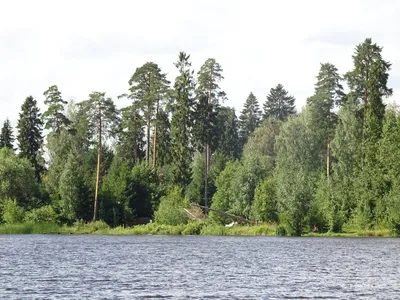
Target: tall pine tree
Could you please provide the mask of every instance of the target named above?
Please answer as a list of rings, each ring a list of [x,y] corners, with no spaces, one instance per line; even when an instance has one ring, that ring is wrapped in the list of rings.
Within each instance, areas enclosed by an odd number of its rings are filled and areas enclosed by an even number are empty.
[[[159,110],[162,109],[168,93],[169,83],[166,78],[166,74],[161,72],[161,70],[158,65],[152,62],[148,62],[139,68],[137,68],[135,72],[129,80],[130,89],[130,93],[128,96],[133,102],[142,112],[146,123],[146,161],[150,164],[151,144],[151,126],[153,123],[153,167],[156,163],[157,131],[157,124],[156,120]]]
[[[119,114],[114,103],[111,98],[106,98],[105,93],[97,92],[92,92],[89,96],[88,100],[79,103],[82,111],[86,117],[88,122],[89,131],[97,136],[97,151],[98,153],[96,179],[96,185],[93,218],[93,222],[95,222],[97,218],[98,206],[98,198],[100,182],[100,176],[102,145],[102,137],[115,133],[119,119]]]
[[[263,105],[264,115],[264,119],[269,118],[277,119],[282,121],[286,120],[288,116],[296,113],[295,106],[295,99],[293,96],[289,95],[282,84],[278,84],[276,87],[271,89],[266,101],[265,101]]]
[[[40,175],[44,168],[41,162],[41,155],[40,150],[42,146],[43,141],[42,132],[42,128],[43,124],[41,119],[41,115],[38,107],[37,106],[37,102],[32,96],[28,96],[25,101],[21,107],[21,111],[19,115],[19,118],[17,126],[18,132],[17,139],[20,151],[18,156],[28,159],[33,167],[38,181],[42,180],[41,179]]]
[[[4,147],[6,147],[12,150],[14,150],[14,148],[13,144],[15,139],[14,138],[13,134],[12,127],[8,118],[4,121],[1,131],[0,136],[0,149]]]
[[[204,201],[206,208],[208,205],[208,196],[209,198],[207,187],[208,175],[210,170],[212,149],[211,150],[211,145],[213,122],[213,115],[220,102],[226,100],[226,95],[219,85],[224,78],[222,75],[223,70],[219,63],[214,58],[209,58],[202,66],[198,74],[196,94],[195,124],[196,129],[197,141],[202,141],[205,161],[204,179],[205,183]]]

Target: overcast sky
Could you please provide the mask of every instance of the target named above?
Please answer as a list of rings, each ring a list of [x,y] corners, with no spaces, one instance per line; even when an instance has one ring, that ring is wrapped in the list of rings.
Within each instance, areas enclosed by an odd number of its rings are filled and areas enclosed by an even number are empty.
[[[43,110],[43,93],[50,85],[57,84],[65,99],[85,100],[91,91],[100,91],[113,98],[118,106],[124,105],[115,96],[127,91],[129,78],[137,68],[149,60],[157,63],[173,83],[176,73],[173,63],[182,49],[190,54],[196,73],[207,58],[215,58],[222,66],[225,79],[222,85],[229,99],[225,104],[236,108],[237,115],[251,90],[262,104],[270,89],[280,82],[296,99],[297,108],[301,108],[308,96],[312,95],[316,76],[321,62],[330,62],[337,66],[342,75],[352,68],[352,56],[355,46],[369,36],[383,48],[383,58],[393,63],[389,83],[394,89],[393,101],[400,93],[400,1],[390,0],[281,1],[190,0],[102,1],[72,1],[22,1],[3,1],[0,14],[0,123],[8,116],[15,125],[22,103],[28,95],[33,95]]]

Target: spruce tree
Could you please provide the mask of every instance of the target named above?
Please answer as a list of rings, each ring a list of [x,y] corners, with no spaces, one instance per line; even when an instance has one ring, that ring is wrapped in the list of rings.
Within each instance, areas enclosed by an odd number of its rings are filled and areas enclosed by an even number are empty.
[[[284,88],[282,84],[278,84],[276,87],[271,89],[266,101],[265,101],[263,105],[264,115],[264,119],[270,118],[277,119],[283,121],[287,119],[289,115],[293,115],[296,113],[295,106],[295,98],[289,94]]]
[[[64,115],[65,106],[68,102],[62,99],[61,93],[58,89],[57,85],[53,85],[48,88],[44,93],[45,99],[44,104],[48,106],[47,110],[43,113],[42,117],[44,121],[45,129],[49,129],[55,133],[59,133],[62,128],[65,128],[70,124],[70,120]]]
[[[14,150],[14,148],[13,144],[15,139],[14,138],[13,134],[12,127],[8,118],[4,121],[1,131],[0,136],[0,149],[4,147],[6,147],[12,150]]]
[[[138,109],[133,105],[128,106],[128,107],[121,109],[122,117],[121,123],[120,125],[121,129],[118,134],[119,136],[118,150],[118,154],[127,161],[130,167],[133,167],[138,161],[144,157],[145,153],[145,139],[144,141],[145,133],[145,123],[143,118],[140,114]]]
[[[261,113],[258,101],[254,94],[251,92],[247,98],[240,116],[240,128],[239,135],[243,146],[247,142],[249,135],[258,127],[260,123]]]
[[[193,110],[195,82],[193,76],[193,70],[191,70],[190,55],[180,51],[178,60],[174,65],[179,71],[179,75],[176,77],[174,87],[174,96],[172,106],[171,135],[171,148],[172,162],[174,181],[183,187],[186,187],[190,180],[190,166],[193,155],[191,140],[192,128],[192,116]]]
[[[382,58],[382,48],[376,44],[370,39],[366,39],[362,44],[357,45],[353,57],[354,69],[346,74],[345,77],[351,90],[352,97],[361,105],[362,111],[362,141],[361,170],[359,178],[359,187],[357,213],[358,222],[361,227],[373,226],[377,219],[376,210],[377,200],[383,198],[388,190],[382,172],[379,171],[379,156],[378,156],[385,112],[385,106],[382,98],[392,95],[392,89],[387,86],[391,64]]]
[[[19,115],[19,118],[17,126],[18,132],[17,139],[20,151],[18,156],[28,159],[33,167],[38,181],[40,181],[40,175],[44,168],[41,162],[41,155],[40,150],[42,146],[43,141],[42,134],[42,128],[43,124],[40,117],[41,115],[38,107],[37,106],[37,102],[32,96],[28,96],[25,101],[21,107],[21,111]]]

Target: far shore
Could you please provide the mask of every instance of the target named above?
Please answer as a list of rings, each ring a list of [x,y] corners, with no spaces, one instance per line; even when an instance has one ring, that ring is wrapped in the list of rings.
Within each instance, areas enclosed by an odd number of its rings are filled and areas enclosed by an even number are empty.
[[[0,225],[0,234],[84,234],[107,235],[181,235],[226,236],[290,236],[283,227],[273,224],[249,225],[237,225],[230,227],[204,222],[191,222],[187,224],[177,225],[164,225],[155,223],[151,223],[144,225],[139,225],[132,227],[118,227],[112,228],[100,221],[95,223],[77,224],[70,226],[54,224],[40,224],[32,223],[10,224],[4,224]],[[338,233],[332,232],[303,232],[302,236],[311,237],[393,237],[397,236],[388,229],[362,230],[350,230]]]

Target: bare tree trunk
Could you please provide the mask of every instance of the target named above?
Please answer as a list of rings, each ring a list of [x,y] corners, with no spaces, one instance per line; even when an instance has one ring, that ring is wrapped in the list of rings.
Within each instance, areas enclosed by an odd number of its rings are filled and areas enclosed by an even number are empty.
[[[210,165],[210,153],[209,137],[209,133],[208,129],[206,133],[206,137],[205,150],[204,148],[205,154],[205,171],[204,169],[205,177],[204,175],[205,180],[205,184],[204,201],[206,209],[205,210],[206,215],[208,212],[208,176]],[[207,127],[209,126],[210,122],[210,112],[211,104],[212,98],[211,100],[212,92],[212,71],[211,71],[209,92],[207,104]]]
[[[204,181],[205,185],[204,192],[204,205],[206,208],[205,212],[207,215],[208,209],[208,143],[206,143],[204,149],[205,168],[204,173]]]
[[[135,132],[135,136],[133,138],[133,147],[134,145],[133,154],[133,161],[135,165],[138,159],[138,152],[137,135],[137,131]],[[137,119],[136,114],[136,110],[133,110],[132,113],[135,126],[135,131],[136,129],[137,130],[136,125],[136,121]]]
[[[156,169],[156,164],[157,154],[156,150],[157,152],[156,142],[157,144],[157,122],[156,120],[154,127],[153,145],[153,169]]]
[[[330,164],[331,166],[330,159],[331,154],[330,151],[331,153],[330,142],[330,137],[328,137],[327,152],[327,179],[329,182],[330,174]]]
[[[97,166],[96,183],[95,196],[94,207],[93,218],[93,222],[95,222],[97,218],[98,204],[98,198],[100,179],[100,171],[101,159],[101,155],[102,137],[101,139],[102,133],[102,126],[101,109],[100,102],[99,104],[99,117],[98,136],[98,155]]]
[[[147,137],[146,153],[146,162],[149,163],[150,151],[150,139],[151,141],[150,136],[150,118],[148,118],[147,121],[147,135],[146,139]]]
[[[155,171],[156,167],[157,151],[157,128],[158,118],[159,104],[159,100],[157,101],[156,110],[156,117],[154,125],[154,129],[153,144],[153,168]]]

